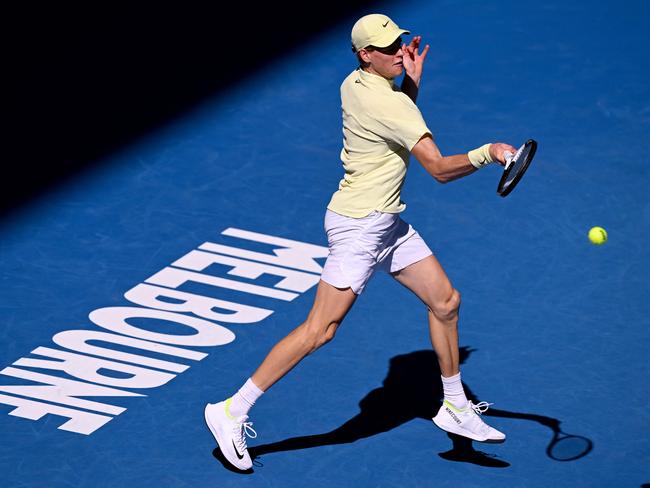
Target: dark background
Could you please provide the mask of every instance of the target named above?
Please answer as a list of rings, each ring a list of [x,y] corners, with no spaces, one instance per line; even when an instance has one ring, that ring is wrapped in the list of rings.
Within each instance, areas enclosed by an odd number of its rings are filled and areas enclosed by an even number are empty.
[[[159,126],[209,96],[248,76],[275,57],[287,55],[302,42],[339,21],[348,20],[351,26],[357,16],[365,14],[369,2],[358,0],[335,0],[321,3],[267,3],[259,5],[248,3],[196,5],[186,3],[166,6],[142,4],[126,6],[107,2],[94,2],[90,5],[31,4],[3,9],[3,69],[5,81],[2,105],[6,139],[2,165],[3,190],[0,196],[0,216],[5,216],[53,186],[88,168],[110,152]]]

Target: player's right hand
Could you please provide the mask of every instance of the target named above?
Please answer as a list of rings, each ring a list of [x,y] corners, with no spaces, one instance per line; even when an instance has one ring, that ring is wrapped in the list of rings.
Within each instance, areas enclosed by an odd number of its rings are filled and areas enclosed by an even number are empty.
[[[490,147],[490,154],[493,160],[498,162],[504,167],[506,163],[504,152],[508,152],[514,155],[517,151],[517,149],[510,145],[505,143],[492,143]]]

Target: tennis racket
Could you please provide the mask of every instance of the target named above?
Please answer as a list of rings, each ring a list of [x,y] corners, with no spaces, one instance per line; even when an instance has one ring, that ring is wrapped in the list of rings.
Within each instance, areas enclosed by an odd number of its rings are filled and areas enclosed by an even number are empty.
[[[546,450],[547,455],[552,459],[559,461],[571,461],[576,460],[585,456],[593,449],[593,442],[589,439],[585,437],[576,435],[568,434],[562,431],[558,428],[553,429],[554,435],[552,440]]]
[[[537,148],[537,142],[532,139],[528,139],[518,150],[515,154],[507,151],[504,154],[506,159],[506,163],[503,174],[500,180],[497,188],[497,192],[501,197],[505,197],[514,189],[521,179],[531,163]]]

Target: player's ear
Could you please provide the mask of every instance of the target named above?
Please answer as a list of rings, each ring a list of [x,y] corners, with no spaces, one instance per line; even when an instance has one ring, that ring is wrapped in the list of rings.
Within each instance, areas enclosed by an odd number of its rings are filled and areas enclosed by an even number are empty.
[[[364,48],[361,48],[357,53],[358,56],[360,60],[364,63],[369,63],[370,61],[370,55],[368,50]]]

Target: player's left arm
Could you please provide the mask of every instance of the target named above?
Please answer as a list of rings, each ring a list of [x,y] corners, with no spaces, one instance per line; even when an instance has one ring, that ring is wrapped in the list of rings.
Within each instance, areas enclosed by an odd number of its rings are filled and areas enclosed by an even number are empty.
[[[411,152],[422,165],[428,173],[441,183],[446,183],[474,173],[477,169],[470,161],[468,154],[460,154],[448,156],[443,156],[431,136],[427,134],[419,140],[412,149]],[[488,149],[491,159],[502,165],[506,164],[505,163],[504,151],[516,152],[515,148],[508,144],[500,143],[491,143]]]
[[[402,60],[406,74],[403,79],[401,87],[401,91],[407,95],[415,104],[418,93],[423,69],[423,65],[430,47],[429,44],[425,46],[420,54],[419,49],[421,40],[421,36],[414,36],[409,45],[403,44],[402,48],[403,56]]]

